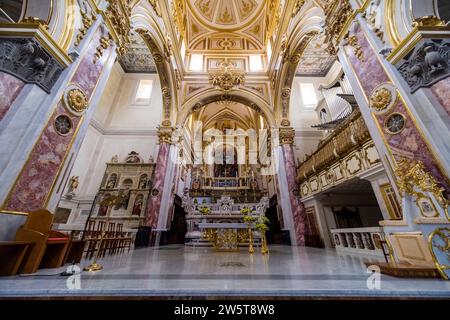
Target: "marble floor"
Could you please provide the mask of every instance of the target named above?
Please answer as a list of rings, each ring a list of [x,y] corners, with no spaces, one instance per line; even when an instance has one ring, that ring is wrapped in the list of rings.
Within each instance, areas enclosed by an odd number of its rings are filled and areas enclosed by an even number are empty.
[[[31,275],[0,278],[0,297],[106,296],[135,296],[221,296],[286,296],[309,297],[392,297],[427,297],[450,298],[450,282],[437,279],[402,279],[381,275],[380,289],[370,290],[367,285],[368,273],[363,262],[375,258],[337,253],[333,250],[283,246],[271,246],[270,256],[263,256],[258,253],[250,255],[243,249],[237,253],[222,253],[203,248],[187,248],[178,245],[156,248],[138,249],[122,255],[107,257],[99,261],[104,266],[104,270],[94,273],[84,272],[68,278],[59,275],[65,268],[40,270],[37,274]],[[89,261],[82,261],[78,270],[89,264]]]

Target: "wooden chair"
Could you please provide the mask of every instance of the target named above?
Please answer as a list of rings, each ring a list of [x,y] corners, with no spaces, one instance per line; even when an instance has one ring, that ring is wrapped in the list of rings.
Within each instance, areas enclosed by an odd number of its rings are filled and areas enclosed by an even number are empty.
[[[35,273],[41,264],[45,267],[58,267],[62,265],[67,248],[70,240],[68,236],[56,231],[52,231],[51,229],[53,218],[53,214],[44,209],[42,209],[29,213],[26,222],[16,231],[15,241],[25,241],[33,243],[28,249],[19,270],[19,273]]]

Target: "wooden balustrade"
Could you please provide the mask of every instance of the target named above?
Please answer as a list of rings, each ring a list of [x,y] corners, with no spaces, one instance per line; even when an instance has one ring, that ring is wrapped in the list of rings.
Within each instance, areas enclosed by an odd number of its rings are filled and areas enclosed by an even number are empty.
[[[329,166],[348,154],[353,150],[361,146],[370,139],[370,135],[359,110],[356,109],[353,113],[319,144],[318,149],[301,163],[297,169],[297,176],[298,182],[302,182],[321,170]]]

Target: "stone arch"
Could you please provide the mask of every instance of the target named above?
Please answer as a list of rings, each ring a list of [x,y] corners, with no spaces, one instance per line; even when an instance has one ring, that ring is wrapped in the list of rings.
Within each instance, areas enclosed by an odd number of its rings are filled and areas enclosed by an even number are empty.
[[[323,25],[325,17],[323,11],[320,7],[313,7],[304,11],[296,17],[296,19],[290,28],[289,34],[286,38],[283,51],[281,64],[275,84],[275,97],[274,101],[275,111],[275,115],[278,125],[287,127],[290,126],[289,116],[290,100],[292,84],[296,73],[297,68],[304,51],[307,47],[313,38],[323,31]]]
[[[141,36],[148,47],[154,59],[160,81],[162,93],[163,106],[162,115],[162,125],[168,127],[173,125],[176,120],[178,102],[177,97],[178,89],[176,77],[176,72],[172,65],[171,58],[170,46],[167,42],[167,38],[159,27],[158,22],[158,17],[145,8],[139,6],[133,9],[131,20],[134,30]]]
[[[228,100],[241,103],[255,110],[265,118],[270,127],[275,126],[275,119],[272,110],[267,102],[259,96],[253,93],[240,89],[231,90],[230,92],[225,92],[221,90],[212,88],[204,91],[192,97],[184,103],[177,117],[177,125],[183,125],[186,121],[189,115],[194,111],[206,105],[214,102]]]

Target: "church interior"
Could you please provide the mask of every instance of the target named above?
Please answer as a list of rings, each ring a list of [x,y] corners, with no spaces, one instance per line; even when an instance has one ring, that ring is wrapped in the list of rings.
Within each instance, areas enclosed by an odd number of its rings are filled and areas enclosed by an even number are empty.
[[[450,298],[450,139],[450,1],[441,0],[0,0],[0,297],[161,297],[165,296],[332,297]]]

